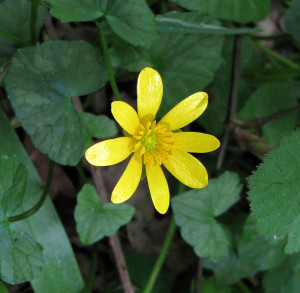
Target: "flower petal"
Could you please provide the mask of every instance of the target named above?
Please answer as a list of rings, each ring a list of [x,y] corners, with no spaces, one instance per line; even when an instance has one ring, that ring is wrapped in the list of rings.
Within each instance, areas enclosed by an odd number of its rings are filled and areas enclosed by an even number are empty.
[[[156,164],[152,164],[154,165],[146,165],[146,174],[152,200],[155,208],[159,213],[164,214],[167,212],[169,206],[170,200],[170,196],[168,184],[165,176],[160,166]]]
[[[164,162],[164,165],[171,174],[184,184],[192,188],[201,188],[205,187],[208,183],[208,175],[206,170],[204,166],[196,158],[189,154],[185,152],[177,150],[173,150],[171,155],[169,159]]]
[[[141,156],[139,156],[136,152],[132,157],[129,163],[120,179],[114,189],[112,193],[111,200],[114,203],[121,203],[129,199],[133,194],[136,190],[140,181],[141,176],[142,172],[142,161]]]
[[[187,125],[192,122],[200,116],[205,110],[207,106],[208,102],[208,95],[204,92],[199,92],[190,96],[179,103],[172,109],[160,120],[158,124],[167,124],[170,130],[176,130],[181,128]]]
[[[139,118],[135,110],[128,104],[124,102],[120,101],[116,101],[111,104],[111,110],[113,115],[115,119],[122,128],[127,132],[132,135],[134,135],[139,126],[140,122]]]
[[[160,106],[162,98],[163,91],[163,87],[161,78],[158,72],[151,68],[144,68],[140,73],[138,78],[137,87],[137,102],[138,114],[141,120],[146,116],[148,121],[153,121]]]
[[[215,137],[211,135],[202,133],[192,132],[179,132],[173,134],[174,144],[175,149],[176,149],[187,152],[198,153],[204,153],[213,151],[217,149],[220,145],[220,144],[219,140]]]
[[[97,166],[107,166],[116,164],[126,159],[131,153],[131,144],[133,143],[133,139],[130,137],[118,137],[120,138],[111,139],[100,142],[95,144],[86,150],[85,156],[86,160],[91,164]]]

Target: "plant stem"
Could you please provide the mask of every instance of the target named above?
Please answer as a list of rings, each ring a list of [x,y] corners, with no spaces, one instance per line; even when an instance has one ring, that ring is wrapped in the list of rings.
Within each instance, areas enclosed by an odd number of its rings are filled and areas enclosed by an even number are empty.
[[[28,46],[30,45],[27,41],[23,40],[23,39],[11,34],[6,32],[2,30],[0,30],[0,36],[1,36],[14,41],[17,42],[22,45]]]
[[[300,105],[298,105],[293,107],[292,107],[282,111],[277,112],[273,114],[263,117],[251,120],[247,120],[233,119],[232,122],[237,126],[244,128],[257,128],[262,126],[265,124],[283,117],[294,112],[300,111]]]
[[[11,56],[8,60],[6,65],[0,75],[0,86],[1,84],[9,70],[12,63],[13,59]]]
[[[197,272],[196,280],[194,289],[194,293],[197,293],[201,291],[201,285],[203,270],[203,258],[200,257],[198,261],[198,265]]]
[[[37,20],[38,8],[39,0],[31,0],[31,7],[30,22],[30,26],[31,40],[31,44],[34,45],[37,43]]]
[[[235,36],[233,55],[232,63],[232,75],[231,82],[230,95],[228,107],[227,116],[224,127],[223,135],[220,149],[219,154],[214,172],[217,176],[221,170],[228,144],[231,128],[231,121],[234,117],[236,112],[236,107],[238,91],[238,81],[241,73],[240,66],[240,60],[241,40],[242,40],[240,35]]]
[[[41,197],[37,203],[31,208],[28,210],[18,215],[10,217],[5,220],[7,222],[13,222],[22,220],[31,216],[37,212],[42,206],[46,198],[50,188],[53,176],[53,171],[54,165],[53,161],[49,160],[48,175],[47,182],[45,186]]]
[[[91,293],[93,288],[94,281],[97,270],[98,262],[98,252],[97,245],[94,245],[93,247],[92,258],[87,283],[86,281],[85,287],[82,292],[83,293]]]
[[[253,41],[254,45],[264,53],[266,57],[270,59],[271,60],[275,59],[291,68],[298,69],[299,69],[299,65],[291,61],[285,57],[264,46],[259,42],[257,41]]]
[[[121,98],[117,85],[112,67],[108,49],[107,43],[105,35],[101,31],[100,25],[98,22],[97,25],[99,32],[101,44],[105,61],[108,74],[110,82],[111,87],[113,91],[114,95],[117,100],[121,100]]]
[[[158,258],[154,266],[147,283],[143,292],[144,293],[148,293],[152,292],[153,288],[154,285],[162,266],[169,250],[170,245],[174,235],[174,233],[176,229],[176,225],[175,220],[173,215],[172,215],[169,226],[168,231],[166,236],[161,250]]]
[[[134,293],[133,287],[132,287],[126,263],[124,257],[120,241],[119,242],[118,231],[116,234],[110,237],[110,241],[109,242],[113,251],[116,262],[117,267],[122,284],[125,293]],[[88,165],[95,185],[102,204],[108,202],[108,196],[104,184],[102,176],[100,172],[100,168],[98,168]],[[84,111],[79,98],[74,96],[73,102],[76,109],[79,113]]]

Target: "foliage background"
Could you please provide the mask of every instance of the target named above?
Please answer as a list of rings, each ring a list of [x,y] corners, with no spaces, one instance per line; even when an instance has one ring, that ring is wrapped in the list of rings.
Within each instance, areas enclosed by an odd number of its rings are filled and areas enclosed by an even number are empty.
[[[299,102],[300,92],[300,1],[238,0],[176,0],[170,1],[146,0],[50,0],[46,1],[0,0],[0,263],[0,292],[116,292],[121,287],[117,268],[123,256],[114,246],[120,239],[132,284],[138,292],[147,292],[151,272],[162,246],[166,248],[167,258],[151,292],[300,292],[300,236],[299,232],[300,166]],[[128,203],[116,206],[106,201],[127,163],[98,170],[88,167],[81,156],[93,141],[118,136],[121,130],[111,118],[110,103],[119,96],[136,108],[136,81],[139,71],[148,65],[161,73],[164,86],[163,104],[159,113],[160,117],[181,100],[194,92],[206,90],[209,94],[209,105],[206,111],[189,129],[216,135],[221,141],[221,148],[213,153],[198,156],[210,173],[210,184],[203,190],[184,190],[171,176],[167,176],[172,196],[172,205],[167,215],[161,216],[154,211],[145,179]],[[163,244],[173,214],[177,228],[169,246]],[[37,203],[49,193],[45,202]]]

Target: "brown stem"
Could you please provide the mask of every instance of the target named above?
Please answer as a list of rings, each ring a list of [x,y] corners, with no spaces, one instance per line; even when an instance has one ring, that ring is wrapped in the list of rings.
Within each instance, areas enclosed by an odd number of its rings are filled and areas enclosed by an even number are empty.
[[[117,267],[122,284],[125,293],[134,293],[134,291],[131,283],[123,253],[120,241],[118,235],[117,231],[112,237],[111,235],[109,242],[112,249],[116,262]],[[102,203],[105,203],[109,201],[109,198],[105,189],[104,182],[102,176],[100,172],[100,168],[92,167],[94,166],[89,165],[93,180]],[[74,97],[73,100],[74,105],[78,112],[82,112],[83,110],[81,103],[78,97]]]
[[[11,56],[8,60],[6,65],[2,71],[0,71],[0,86],[1,84],[9,70],[11,65],[12,65],[13,58]]]
[[[223,163],[228,144],[231,129],[231,125],[230,123],[234,116],[235,116],[238,91],[238,81],[241,73],[240,66],[240,60],[241,38],[240,34],[235,36],[233,53],[232,66],[232,74],[230,92],[227,115],[226,120],[224,126],[223,136],[221,141],[221,145],[216,165],[214,172],[214,175],[218,175],[220,173]]]
[[[277,112],[273,114],[263,117],[251,120],[245,120],[233,119],[232,122],[234,124],[237,126],[244,128],[258,128],[264,125],[265,124],[278,119],[287,115],[294,112],[300,111],[300,105],[298,105],[293,107],[292,107],[282,111]]]

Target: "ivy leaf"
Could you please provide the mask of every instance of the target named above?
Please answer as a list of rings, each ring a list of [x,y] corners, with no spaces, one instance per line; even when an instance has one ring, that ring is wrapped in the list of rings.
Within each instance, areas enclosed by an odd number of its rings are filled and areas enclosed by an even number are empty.
[[[298,206],[298,202],[300,198],[300,182],[299,178],[300,158],[300,131],[298,130],[280,140],[278,148],[274,149],[268,153],[264,161],[257,169],[249,179],[249,198],[251,206],[252,215],[256,218],[258,228],[260,233],[267,238],[271,238],[278,239],[288,233],[287,244],[284,249],[286,253],[292,253],[300,250],[299,228],[299,220],[300,214]]]
[[[55,0],[48,0],[52,7],[51,11],[52,15],[64,22],[79,21],[89,21],[98,19],[104,17],[112,30],[122,39],[134,45],[149,48],[157,36],[155,25],[154,16],[147,4],[145,0],[130,0],[124,1],[116,0],[104,1],[98,0],[94,1],[90,0],[84,0],[80,1],[76,0],[67,1]]]
[[[204,0],[171,0],[178,4],[187,9],[205,14],[218,18],[222,19],[229,20],[241,23],[245,23],[262,20],[266,17],[270,9],[270,0],[227,0],[226,1],[220,0],[212,0],[208,1]]]
[[[0,278],[6,282],[12,284],[19,283],[35,279],[41,272],[44,265],[44,261],[42,253],[42,246],[32,239],[28,234],[24,232],[15,224],[3,223],[0,223],[0,244],[1,248],[0,253]]]
[[[88,113],[80,113],[80,117],[85,130],[85,148],[89,147],[91,145],[93,136],[94,137],[103,139],[110,138],[116,135],[118,131],[117,132],[117,127],[115,122],[111,119],[104,115],[96,115]]]
[[[264,85],[252,94],[241,110],[237,115],[243,119],[248,120],[255,119],[270,115],[283,110],[293,107],[297,105],[297,99],[300,94],[300,88],[299,84],[291,82],[272,82]],[[297,113],[292,113],[270,122],[262,126],[262,134],[265,138],[267,143],[271,145],[275,145],[281,137],[284,134],[295,129],[297,122]]]
[[[293,0],[291,3],[291,5],[286,15],[285,20],[285,26],[289,33],[294,37],[300,47],[300,29],[299,25],[300,19],[300,1],[298,0]]]
[[[11,55],[19,48],[26,44],[30,43],[31,34],[30,29],[30,9],[31,5],[30,1],[22,0],[7,0],[0,4],[0,58],[6,57]],[[37,35],[44,24],[46,12],[46,8],[41,6],[38,7],[37,28]],[[13,38],[14,40],[10,39]]]
[[[160,110],[160,114],[165,111],[173,107],[183,99],[196,92],[202,90],[213,80],[214,74],[221,62],[221,51],[223,43],[223,36],[217,35],[205,35],[191,34],[171,33],[161,32],[158,37],[149,50],[124,46],[124,43],[120,42],[112,51],[114,65],[125,68],[130,71],[138,72],[145,67],[148,66],[155,68],[161,74],[164,85],[164,96]],[[175,14],[169,13],[162,16],[172,19],[176,19],[184,21],[196,22],[214,25],[219,25],[219,22],[208,17],[199,15],[195,13],[187,13]]]
[[[84,42],[72,42],[54,41],[45,43],[40,46],[24,48],[17,53],[12,66],[6,78],[7,92],[18,119],[31,138],[37,148],[48,155],[53,160],[63,165],[74,165],[78,162],[84,151],[84,137],[82,124],[79,116],[72,103],[72,97],[83,95],[96,91],[104,85],[107,80],[107,75],[102,58],[99,54],[99,50]]]
[[[267,272],[264,278],[263,283],[266,293],[298,293],[300,289],[300,281],[299,277],[300,271],[300,253],[295,255],[289,256],[275,268]]]
[[[118,205],[110,203],[101,204],[98,194],[95,188],[89,184],[85,184],[78,195],[78,200],[75,212],[76,227],[82,243],[86,245],[91,244],[101,239],[106,236],[112,236],[123,225],[127,224],[131,219],[134,213],[134,208],[127,204],[122,204]]]
[[[241,185],[237,174],[229,172],[225,172],[216,179],[211,179],[208,186],[204,189],[198,190],[191,190],[173,198],[172,205],[177,225],[181,228],[181,234],[184,240],[192,246],[196,254],[200,257],[207,257],[213,260],[217,260],[227,254],[231,241],[228,230],[214,218],[222,214],[238,200],[241,189]]]

